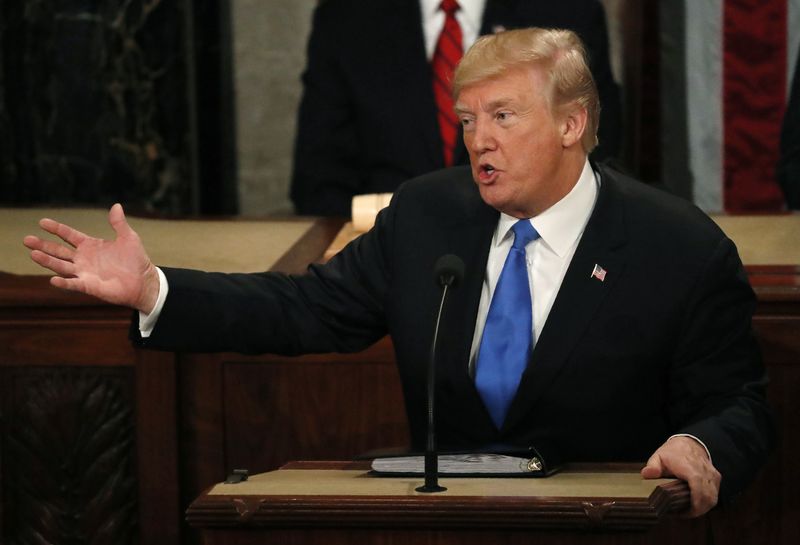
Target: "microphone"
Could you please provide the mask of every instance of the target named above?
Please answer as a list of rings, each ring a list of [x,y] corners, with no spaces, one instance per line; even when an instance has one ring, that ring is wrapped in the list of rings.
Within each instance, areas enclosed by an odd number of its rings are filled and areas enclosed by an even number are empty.
[[[427,403],[428,407],[427,434],[427,442],[425,456],[424,471],[425,485],[417,487],[415,491],[427,493],[440,492],[447,490],[438,484],[438,456],[435,437],[435,382],[436,350],[440,323],[448,288],[457,286],[463,278],[464,272],[464,263],[462,259],[452,254],[447,254],[440,257],[436,262],[434,268],[434,280],[443,289],[436,321],[430,355],[427,379]]]
[[[440,257],[435,264],[434,269],[434,277],[440,286],[446,287],[451,286],[456,287],[458,283],[462,280],[465,266],[463,260],[457,256],[451,254],[447,254]]]

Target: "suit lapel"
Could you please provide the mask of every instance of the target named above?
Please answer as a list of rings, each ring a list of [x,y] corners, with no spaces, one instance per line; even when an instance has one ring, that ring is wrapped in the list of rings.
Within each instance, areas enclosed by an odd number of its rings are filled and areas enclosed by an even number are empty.
[[[466,425],[475,426],[481,425],[485,420],[485,425],[492,426],[491,421],[479,395],[469,374],[468,363],[491,241],[500,214],[478,199],[474,212],[465,223],[454,225],[450,232],[448,246],[450,252],[462,258],[465,263],[465,273],[464,280],[448,302],[447,312],[450,319],[443,321],[444,332],[441,346],[449,346],[448,354],[441,360],[442,370],[442,378],[448,382],[452,392],[457,392],[462,401],[461,407]]]
[[[597,203],[566,274],[538,341],[528,367],[523,375],[517,394],[509,410],[504,428],[510,428],[527,413],[555,379],[595,316],[601,302],[614,287],[625,266],[626,255],[622,250],[626,240],[624,209],[621,200],[614,190],[613,181],[607,173],[603,171],[602,184]],[[604,281],[591,276],[596,264],[607,271]]]

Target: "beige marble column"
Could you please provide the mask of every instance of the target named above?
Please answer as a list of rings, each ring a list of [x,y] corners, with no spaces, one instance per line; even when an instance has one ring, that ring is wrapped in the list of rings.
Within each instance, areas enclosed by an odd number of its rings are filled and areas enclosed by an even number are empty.
[[[258,215],[291,210],[288,191],[297,110],[301,89],[300,78],[305,62],[305,51],[315,0],[231,0],[231,10],[233,50],[233,69],[235,101],[238,181],[240,210],[242,215]]]

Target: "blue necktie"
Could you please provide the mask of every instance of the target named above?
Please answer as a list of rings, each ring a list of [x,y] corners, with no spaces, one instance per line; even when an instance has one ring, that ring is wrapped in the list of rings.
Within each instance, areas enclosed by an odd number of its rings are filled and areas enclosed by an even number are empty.
[[[501,273],[492,298],[478,353],[475,381],[478,390],[497,428],[501,428],[532,351],[533,344],[532,323],[532,305],[527,271],[525,245],[540,236],[528,219],[517,221],[512,228],[515,238]]]

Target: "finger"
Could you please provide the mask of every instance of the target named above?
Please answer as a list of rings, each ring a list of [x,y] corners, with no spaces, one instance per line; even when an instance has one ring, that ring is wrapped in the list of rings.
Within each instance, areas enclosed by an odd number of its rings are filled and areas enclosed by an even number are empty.
[[[641,471],[641,476],[645,479],[652,479],[661,478],[663,475],[663,468],[660,456],[657,454],[653,454],[648,460],[646,465]]]
[[[716,505],[718,500],[718,482],[716,482],[713,474],[701,474],[693,477],[687,481],[691,492],[691,502],[692,506],[688,516],[695,517],[703,515]]]
[[[690,511],[684,515],[689,518],[693,518],[698,517],[708,512],[716,503],[716,501],[711,499],[707,491],[702,490],[690,487],[691,506]]]
[[[109,214],[109,223],[114,230],[117,236],[129,236],[135,232],[133,230],[127,222],[123,208],[118,202],[111,207]]]
[[[31,250],[40,249],[43,242],[43,240],[36,236],[32,235],[28,235],[23,238],[23,244]]]
[[[75,247],[76,247],[89,237],[81,232],[73,228],[49,218],[45,218],[40,220],[39,224],[43,230],[56,236]]]
[[[85,285],[83,281],[77,278],[65,278],[61,276],[54,276],[50,278],[50,284],[56,287],[72,291],[76,291],[86,293]]]
[[[70,262],[55,258],[39,250],[33,250],[30,255],[32,260],[41,266],[50,270],[61,276],[70,277],[74,276],[75,266]]]
[[[63,245],[55,242],[44,240],[34,236],[28,236],[23,239],[23,243],[29,248],[33,250],[38,250],[59,259],[72,262],[74,257],[74,250]]]

